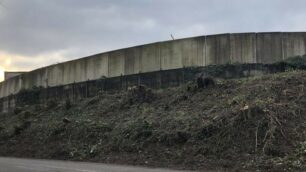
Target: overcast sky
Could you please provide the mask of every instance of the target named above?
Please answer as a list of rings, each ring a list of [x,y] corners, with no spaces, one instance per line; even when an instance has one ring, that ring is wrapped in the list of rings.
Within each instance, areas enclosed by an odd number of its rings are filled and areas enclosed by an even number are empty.
[[[0,81],[2,76],[1,70],[30,70],[40,67],[102,52],[136,45],[171,39],[170,34],[173,34],[175,38],[179,38],[219,33],[240,32],[283,31],[306,31],[306,0],[300,0],[0,0]]]

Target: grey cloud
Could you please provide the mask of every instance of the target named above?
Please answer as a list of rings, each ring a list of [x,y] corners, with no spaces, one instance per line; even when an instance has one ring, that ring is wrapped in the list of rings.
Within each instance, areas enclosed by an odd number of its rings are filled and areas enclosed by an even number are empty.
[[[225,0],[105,0],[54,0],[50,1],[42,0],[0,0],[6,5],[6,9],[0,7],[0,51],[4,51],[8,53],[35,58],[36,56],[64,50],[68,50],[65,55],[66,59],[76,58],[104,51],[157,41],[170,39],[170,34],[174,34],[176,38],[192,36],[228,32],[274,31],[286,31],[305,30],[306,26],[302,20],[306,19],[306,14],[304,8],[306,4],[304,0]]]

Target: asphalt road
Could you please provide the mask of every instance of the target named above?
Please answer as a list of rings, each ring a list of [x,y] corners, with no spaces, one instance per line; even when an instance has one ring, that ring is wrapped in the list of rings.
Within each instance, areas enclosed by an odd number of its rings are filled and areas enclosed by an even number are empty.
[[[178,171],[162,169],[153,169],[137,167],[127,166],[113,165],[94,163],[75,162],[65,161],[42,160],[23,159],[11,158],[0,158],[0,172],[181,172],[183,171]]]

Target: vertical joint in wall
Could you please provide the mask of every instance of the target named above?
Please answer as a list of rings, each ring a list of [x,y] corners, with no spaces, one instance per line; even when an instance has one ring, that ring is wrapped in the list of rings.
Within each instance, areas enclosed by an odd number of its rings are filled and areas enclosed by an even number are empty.
[[[204,66],[207,66],[207,36],[205,36],[204,39],[205,39],[204,48],[204,56],[205,54],[204,61]]]
[[[258,43],[258,33],[255,33],[255,63],[258,63],[258,45],[257,47]]]
[[[281,48],[282,56],[282,60],[284,60],[285,59],[284,54],[284,35],[282,31],[281,34]]]

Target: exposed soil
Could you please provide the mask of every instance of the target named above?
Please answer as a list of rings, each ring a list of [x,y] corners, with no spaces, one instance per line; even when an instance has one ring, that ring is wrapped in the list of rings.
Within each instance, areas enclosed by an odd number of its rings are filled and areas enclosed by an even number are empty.
[[[305,92],[306,71],[289,71],[283,73],[273,74],[265,76],[240,79],[222,80],[215,80],[213,85],[203,88],[198,88],[196,80],[180,87],[160,90],[151,90],[145,87],[135,87],[126,92],[121,92],[109,95],[102,93],[95,97],[76,102],[50,102],[17,108],[13,114],[0,114],[0,156],[7,156],[103,162],[150,166],[167,167],[179,169],[222,169],[230,171],[254,171],[258,170],[273,171],[302,171],[306,169],[306,96]]]

